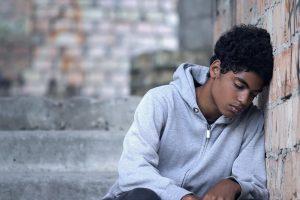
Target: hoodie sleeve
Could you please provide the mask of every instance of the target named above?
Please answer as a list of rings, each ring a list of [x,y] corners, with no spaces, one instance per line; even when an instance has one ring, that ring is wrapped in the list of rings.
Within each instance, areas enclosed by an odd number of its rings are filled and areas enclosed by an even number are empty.
[[[159,195],[162,200],[180,200],[184,195],[192,193],[176,185],[174,181],[168,178],[161,176],[159,171],[157,168],[159,160],[158,151],[160,143],[160,135],[163,129],[167,114],[167,104],[161,100],[150,90],[143,98],[137,108],[134,116],[134,120],[130,128],[125,137],[123,145],[123,151],[119,163],[118,171],[119,175],[119,186],[122,191],[128,191],[139,187],[151,189]]]
[[[239,155],[236,159],[233,165],[232,170],[232,174],[231,178],[238,182],[240,185],[242,190],[238,200],[247,199],[261,199],[268,200],[268,191],[266,187],[266,178],[265,157],[264,134],[263,128],[263,124],[264,120],[261,113],[259,117],[256,115],[259,119],[257,123],[257,118],[251,122],[249,122],[249,125],[245,133],[246,137],[241,147],[241,150]]]

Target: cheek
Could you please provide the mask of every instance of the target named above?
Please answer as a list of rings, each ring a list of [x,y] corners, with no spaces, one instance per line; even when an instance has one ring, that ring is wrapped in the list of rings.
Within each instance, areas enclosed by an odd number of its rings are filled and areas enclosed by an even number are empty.
[[[230,82],[226,81],[221,81],[217,83],[219,84],[215,84],[213,88],[213,89],[215,104],[220,112],[224,115],[228,117],[232,117],[233,112],[232,114],[229,110],[229,104],[232,104],[235,100],[237,95],[233,87],[234,87]]]
[[[236,94],[235,93],[235,92],[232,85],[227,81],[228,82],[224,81],[221,81],[218,88],[218,92],[217,93],[219,98],[219,102],[223,102],[223,104],[229,103],[228,102],[228,101],[232,101],[232,99],[234,99]]]
[[[221,82],[216,83],[218,84],[214,84],[212,90],[215,103],[219,110],[222,109],[222,108],[226,103],[228,99],[228,91],[226,91],[226,87],[223,86],[225,85]]]

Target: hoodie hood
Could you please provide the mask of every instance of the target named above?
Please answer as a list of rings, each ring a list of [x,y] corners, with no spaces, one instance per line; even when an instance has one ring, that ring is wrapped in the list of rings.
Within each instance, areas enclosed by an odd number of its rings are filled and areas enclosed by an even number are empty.
[[[197,65],[195,64],[183,63],[178,67],[173,76],[173,80],[170,84],[175,86],[175,87],[181,96],[184,100],[192,109],[197,108],[199,109],[196,99],[195,85],[194,82],[195,81],[201,85],[205,84],[208,79],[207,74],[209,71],[209,67]],[[232,120],[232,118],[229,118],[222,115],[216,122],[219,123],[230,123]],[[204,116],[202,117],[206,120]]]
[[[185,101],[191,108],[198,107],[196,100],[196,96],[195,89],[194,80],[198,82],[201,86],[202,85],[207,81],[207,74],[209,70],[209,68],[205,66],[196,65],[194,64],[190,64],[184,63],[179,66],[175,72],[173,76],[173,80],[170,84],[175,86],[182,97]]]

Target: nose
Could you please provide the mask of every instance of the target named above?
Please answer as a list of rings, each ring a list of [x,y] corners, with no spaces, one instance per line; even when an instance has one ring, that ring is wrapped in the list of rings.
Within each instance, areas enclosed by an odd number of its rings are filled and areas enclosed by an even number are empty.
[[[246,91],[241,92],[238,97],[238,101],[244,106],[246,106],[249,102],[249,95],[250,95],[249,91],[245,90]]]

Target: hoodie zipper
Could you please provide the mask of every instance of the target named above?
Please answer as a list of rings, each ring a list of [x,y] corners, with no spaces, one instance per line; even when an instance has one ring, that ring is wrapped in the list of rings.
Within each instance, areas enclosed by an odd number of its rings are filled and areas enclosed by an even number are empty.
[[[209,140],[211,136],[211,125],[209,124],[207,124],[206,137],[204,147],[201,153],[201,159],[206,151],[207,145],[208,147]],[[188,169],[184,175],[184,177],[181,183],[181,187],[183,187],[184,184],[186,179],[190,172],[190,168],[189,171]]]
[[[209,124],[207,124],[207,127],[206,136],[204,148],[202,152],[202,157],[206,151],[208,145],[211,135],[211,125]]]

